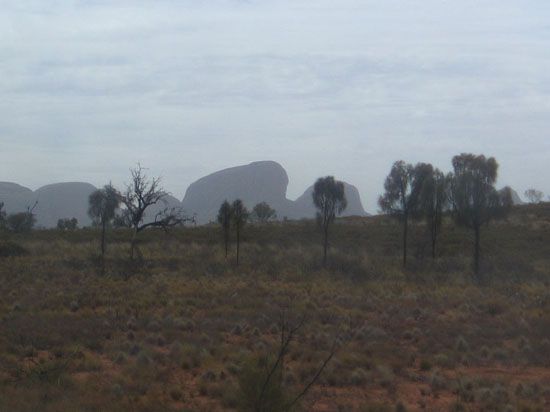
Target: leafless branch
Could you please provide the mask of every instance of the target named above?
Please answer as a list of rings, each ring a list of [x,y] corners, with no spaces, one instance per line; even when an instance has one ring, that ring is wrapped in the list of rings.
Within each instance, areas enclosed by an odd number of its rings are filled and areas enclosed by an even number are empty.
[[[310,389],[317,381],[328,364],[334,356],[339,348],[338,344],[339,340],[339,335],[336,335],[328,355],[324,360],[321,366],[313,377],[310,381],[304,388],[285,408],[285,410],[290,410]]]
[[[258,401],[259,409],[261,410],[267,388],[273,376],[279,367],[284,362],[284,358],[288,351],[288,347],[293,339],[295,334],[304,324],[306,319],[305,314],[294,326],[290,327],[286,318],[285,312],[283,311],[280,317],[281,334],[279,351],[276,360],[270,370],[262,387]]]
[[[29,214],[33,214],[34,209],[35,209],[38,204],[38,200],[37,199],[31,208],[31,206],[27,206],[27,213]]]

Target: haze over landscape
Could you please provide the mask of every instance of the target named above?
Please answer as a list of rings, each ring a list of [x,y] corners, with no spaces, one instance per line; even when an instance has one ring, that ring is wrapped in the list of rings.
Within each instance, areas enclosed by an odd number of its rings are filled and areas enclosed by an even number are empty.
[[[402,412],[423,411],[550,412],[550,76],[550,1],[539,0],[5,0],[0,4],[0,412],[183,412]]]
[[[499,186],[510,185],[520,193],[532,186],[550,193],[548,174],[550,111],[550,4],[543,0],[446,2],[426,0],[405,8],[401,1],[208,1],[204,2],[180,1],[44,1],[3,2],[0,18],[0,132],[0,179],[36,189],[52,182],[81,181],[100,186],[110,181],[119,186],[128,181],[128,169],[140,161],[153,176],[162,175],[165,187],[181,200],[189,184],[216,170],[266,159],[278,161],[290,175],[288,199],[296,199],[317,177],[331,174],[357,186],[367,212],[377,212],[376,202],[392,162],[401,158],[411,162],[427,160],[444,170],[450,170],[450,157],[463,151],[495,156],[500,163]]]

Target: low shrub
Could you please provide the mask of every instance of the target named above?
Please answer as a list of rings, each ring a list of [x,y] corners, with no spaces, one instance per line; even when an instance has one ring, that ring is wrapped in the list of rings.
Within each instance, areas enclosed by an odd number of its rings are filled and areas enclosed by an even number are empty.
[[[28,250],[22,246],[12,241],[0,241],[0,257],[6,258],[7,257],[15,257],[24,256],[29,254]]]

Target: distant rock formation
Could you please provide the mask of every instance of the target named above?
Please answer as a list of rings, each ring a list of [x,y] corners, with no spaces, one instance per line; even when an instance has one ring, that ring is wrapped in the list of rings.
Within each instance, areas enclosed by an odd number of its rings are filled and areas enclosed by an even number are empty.
[[[312,186],[295,201],[287,199],[286,194],[289,180],[285,169],[279,164],[273,161],[259,161],[246,165],[229,168],[214,173],[204,177],[191,184],[187,190],[182,203],[183,208],[191,215],[195,215],[199,224],[215,221],[219,207],[224,200],[232,201],[238,198],[242,200],[247,208],[251,209],[257,203],[264,201],[276,210],[279,220],[286,217],[290,219],[311,218],[315,216],[315,210],[312,200]],[[358,191],[354,186],[345,183],[345,189],[348,200],[348,208],[343,215],[366,215],[361,203]]]
[[[80,227],[91,225],[92,221],[88,215],[89,195],[97,188],[89,183],[77,182],[57,183],[44,186],[34,191],[14,183],[6,182],[0,182],[0,202],[4,202],[7,214],[25,212],[37,202],[33,212],[36,218],[36,228],[49,228],[56,227],[58,219],[65,219],[76,218]],[[148,208],[145,213],[144,222],[151,222],[158,213],[166,209],[181,208],[181,202],[175,197],[168,195],[160,202]]]
[[[32,190],[15,183],[7,182],[0,182],[0,196],[7,196],[21,194],[25,194],[32,193]]]
[[[182,202],[183,210],[192,215],[196,215],[197,223],[202,224],[215,220],[220,206],[224,200],[232,201],[238,198],[242,200],[247,208],[251,209],[255,204],[264,201],[277,211],[279,217],[284,216],[293,203],[286,198],[286,192],[289,180],[286,172],[280,164],[272,161],[261,161],[251,163],[247,165],[228,168],[208,175],[196,181],[189,186]]]
[[[34,192],[30,189],[14,183],[8,182],[0,182],[0,202],[4,202],[4,207],[7,213],[14,213],[26,211],[27,207],[31,207],[34,203]]]
[[[79,226],[88,226],[92,223],[87,213],[89,195],[97,188],[89,183],[77,182],[68,182],[47,185],[40,188],[34,192],[35,198],[38,203],[34,211],[36,216],[38,226],[48,227],[52,227],[56,226],[58,220],[64,218],[77,218]]]
[[[158,213],[166,209],[182,208],[190,218],[195,217],[198,224],[204,224],[216,220],[218,209],[224,200],[232,201],[238,198],[242,200],[248,209],[252,209],[257,203],[266,202],[276,211],[279,219],[290,219],[313,218],[315,213],[312,197],[313,187],[308,188],[295,202],[286,197],[289,179],[284,167],[273,161],[259,161],[246,165],[228,168],[211,174],[200,179],[189,186],[182,202],[172,196],[167,196],[164,201],[152,206],[146,210],[144,222],[152,221]],[[88,183],[76,182],[49,184],[34,191],[14,183],[0,182],[0,202],[5,202],[5,209],[8,214],[12,213],[23,212],[38,202],[34,211],[37,221],[35,226],[46,228],[55,227],[59,219],[76,217],[80,227],[91,225],[91,220],[87,215],[89,195],[97,188]],[[365,214],[357,188],[344,182],[348,206],[342,216],[358,215],[363,217]]]
[[[23,212],[36,203],[36,206],[33,211],[36,218],[36,226],[48,228],[56,226],[58,219],[67,218],[76,218],[80,227],[92,224],[87,214],[88,204],[88,196],[96,189],[92,184],[79,182],[59,183],[44,186],[34,191],[14,183],[4,182],[0,182],[0,202],[5,202],[5,208],[7,213],[14,213]]]

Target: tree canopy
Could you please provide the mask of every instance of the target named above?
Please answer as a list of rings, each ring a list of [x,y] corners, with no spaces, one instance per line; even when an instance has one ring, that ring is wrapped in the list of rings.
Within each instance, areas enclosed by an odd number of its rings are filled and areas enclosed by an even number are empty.
[[[266,202],[260,202],[253,207],[252,213],[252,217],[257,221],[261,223],[265,223],[269,221],[277,218],[277,214],[275,210]]]
[[[452,161],[454,172],[451,185],[451,195],[454,219],[457,224],[472,229],[475,235],[474,254],[474,272],[479,275],[480,243],[480,231],[482,226],[488,224],[491,220],[505,217],[512,205],[512,197],[510,188],[505,188],[500,191],[496,191],[495,185],[498,173],[498,163],[493,157],[487,158],[483,155],[477,155],[464,153],[454,157]]]
[[[233,213],[232,206],[226,199],[221,205],[218,214],[217,219],[222,228],[224,236],[225,256],[227,259],[228,253],[230,230]]]
[[[334,220],[336,216],[341,214],[347,208],[347,200],[345,194],[345,188],[343,182],[335,180],[333,176],[327,176],[317,179],[314,185],[312,196],[314,204],[317,210],[316,216],[317,222],[323,232],[324,237],[323,246],[323,264],[326,265],[328,244],[328,230],[330,225]]]

